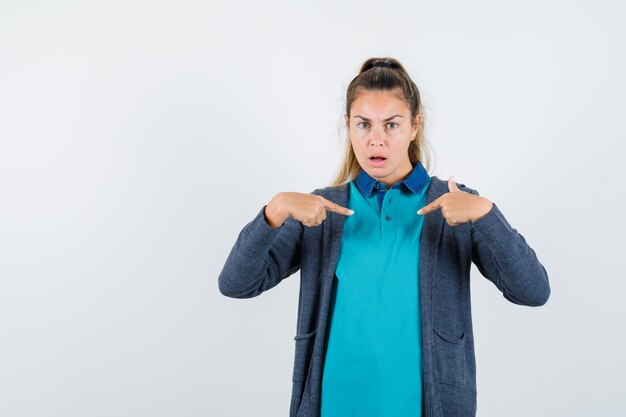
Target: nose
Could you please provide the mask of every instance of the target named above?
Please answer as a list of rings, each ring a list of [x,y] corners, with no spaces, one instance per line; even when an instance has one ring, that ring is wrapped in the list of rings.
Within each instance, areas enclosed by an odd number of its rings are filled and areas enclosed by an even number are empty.
[[[370,145],[373,146],[382,146],[382,145],[384,141],[383,136],[384,138],[384,132],[382,132],[378,129],[373,129],[371,134],[370,141]]]

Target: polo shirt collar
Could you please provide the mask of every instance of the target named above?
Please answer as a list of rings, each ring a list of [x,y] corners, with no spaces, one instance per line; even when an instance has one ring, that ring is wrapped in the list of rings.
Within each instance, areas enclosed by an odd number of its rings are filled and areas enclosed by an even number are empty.
[[[413,168],[409,175],[402,180],[395,183],[391,188],[399,188],[403,185],[411,191],[415,193],[419,193],[424,185],[428,182],[429,176],[426,170],[419,160],[413,167]],[[369,197],[376,191],[387,188],[386,184],[373,178],[365,172],[366,171],[362,169],[354,180],[355,185],[364,197]],[[379,188],[375,188],[377,184]]]

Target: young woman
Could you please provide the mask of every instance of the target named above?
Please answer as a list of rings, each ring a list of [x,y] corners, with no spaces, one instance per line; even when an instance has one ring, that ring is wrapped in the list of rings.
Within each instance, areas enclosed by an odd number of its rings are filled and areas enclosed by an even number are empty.
[[[417,87],[397,59],[372,58],[365,61],[347,89],[345,121],[348,135],[343,163],[333,184],[310,193],[282,192],[273,197],[241,231],[218,278],[221,294],[237,298],[255,297],[299,270],[301,275],[290,416],[338,417],[365,416],[476,416],[476,373],[470,301],[470,269],[472,261],[486,278],[493,282],[507,300],[519,305],[542,306],[551,295],[546,270],[521,234],[512,228],[496,204],[467,186],[429,176],[422,162],[426,160],[423,109]]]

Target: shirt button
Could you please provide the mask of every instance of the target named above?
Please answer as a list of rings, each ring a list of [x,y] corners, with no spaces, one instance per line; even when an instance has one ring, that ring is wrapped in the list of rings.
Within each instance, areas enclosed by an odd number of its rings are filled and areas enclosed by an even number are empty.
[[[385,219],[389,221],[390,219],[391,221],[391,218],[388,214],[387,216],[386,214]]]

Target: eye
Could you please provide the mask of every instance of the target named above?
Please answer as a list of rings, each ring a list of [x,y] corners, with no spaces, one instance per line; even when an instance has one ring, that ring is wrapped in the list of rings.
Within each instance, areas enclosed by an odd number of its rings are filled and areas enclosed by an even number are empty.
[[[393,125],[392,129],[393,129],[397,128],[398,124],[395,122],[388,122],[386,126]],[[361,127],[360,126],[365,124],[369,125],[369,123],[367,122],[361,122],[357,124],[357,127]]]

